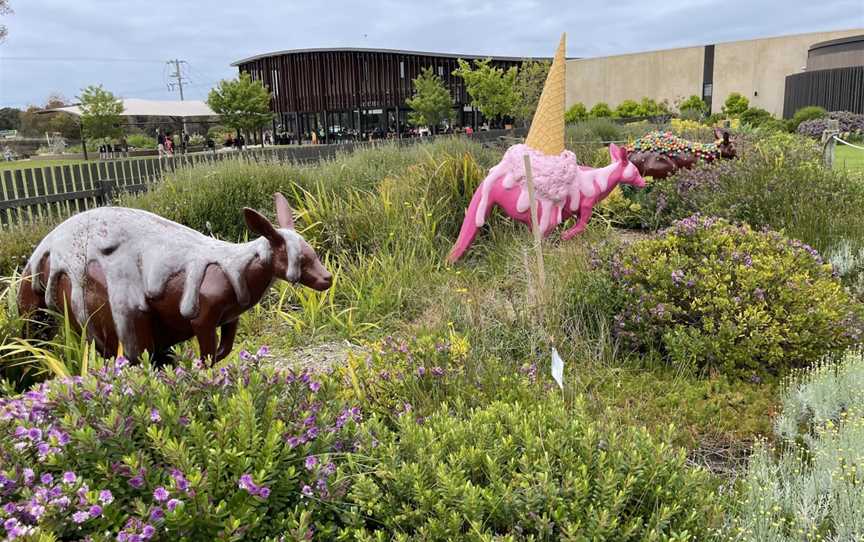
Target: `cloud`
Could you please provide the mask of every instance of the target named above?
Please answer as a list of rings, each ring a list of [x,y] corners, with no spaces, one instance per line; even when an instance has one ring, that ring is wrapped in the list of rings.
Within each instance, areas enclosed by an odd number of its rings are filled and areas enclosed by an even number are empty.
[[[668,0],[664,2],[638,2],[634,0],[578,2],[559,0],[387,0],[364,2],[341,0],[318,2],[259,0],[203,0],[166,3],[141,0],[10,0],[16,13],[3,18],[11,33],[6,43],[0,46],[0,106],[40,103],[53,91],[73,98],[88,84],[101,83],[110,90],[127,97],[174,99],[178,95],[167,88],[167,59],[187,59],[190,79],[185,96],[200,100],[218,79],[237,75],[230,62],[267,51],[316,47],[366,47],[514,56],[546,56],[552,54],[560,32],[568,32],[568,56],[597,56],[821,30],[864,27],[864,7],[860,0],[766,2],[755,0]],[[134,59],[129,61],[61,60],[68,58]],[[44,60],[15,60],[36,57]]]

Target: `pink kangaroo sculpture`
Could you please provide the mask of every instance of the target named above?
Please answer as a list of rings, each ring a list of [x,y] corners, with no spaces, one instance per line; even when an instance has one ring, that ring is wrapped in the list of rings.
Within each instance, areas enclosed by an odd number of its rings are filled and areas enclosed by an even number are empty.
[[[609,148],[612,164],[602,168],[590,168],[578,165],[575,154],[567,150],[556,156],[551,156],[535,150],[522,143],[509,148],[499,164],[493,167],[475,192],[470,203],[457,240],[448,257],[449,262],[455,262],[461,258],[476,238],[478,232],[490,214],[493,206],[498,205],[510,218],[531,226],[530,205],[524,170],[524,154],[530,155],[537,203],[539,227],[543,236],[548,236],[554,228],[572,216],[578,216],[577,223],[562,234],[562,238],[567,240],[582,232],[588,224],[594,206],[601,201],[620,183],[643,188],[645,183],[638,170],[628,159],[627,150],[611,144]]]

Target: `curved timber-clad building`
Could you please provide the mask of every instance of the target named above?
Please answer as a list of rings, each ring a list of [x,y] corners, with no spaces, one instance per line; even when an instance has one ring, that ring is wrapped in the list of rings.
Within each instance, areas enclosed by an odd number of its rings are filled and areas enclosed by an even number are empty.
[[[403,132],[406,124],[408,109],[405,100],[413,95],[412,80],[418,76],[423,68],[430,67],[443,79],[454,100],[455,126],[477,125],[483,118],[468,105],[469,99],[461,79],[452,75],[460,58],[469,61],[491,57],[493,65],[506,69],[520,64],[524,59],[513,57],[494,57],[380,49],[344,48],[288,50],[258,55],[231,63],[241,71],[249,73],[253,79],[262,81],[272,92],[272,109],[275,113],[274,131],[289,133],[292,138],[304,137],[313,131],[323,134],[325,139],[336,139],[346,132],[363,136],[370,133]]]

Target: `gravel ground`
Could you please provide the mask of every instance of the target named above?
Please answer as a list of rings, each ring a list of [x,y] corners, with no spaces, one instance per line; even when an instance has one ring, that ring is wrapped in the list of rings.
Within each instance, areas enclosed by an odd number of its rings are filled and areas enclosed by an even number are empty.
[[[274,356],[270,361],[278,368],[307,369],[314,372],[324,372],[337,364],[344,363],[351,351],[357,353],[365,351],[362,347],[345,340],[341,340],[282,351],[273,352]]]

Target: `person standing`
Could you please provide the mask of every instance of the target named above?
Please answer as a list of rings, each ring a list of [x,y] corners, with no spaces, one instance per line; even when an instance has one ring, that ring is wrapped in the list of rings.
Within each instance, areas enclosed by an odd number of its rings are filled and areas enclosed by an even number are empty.
[[[159,158],[160,157],[164,156],[165,152],[165,136],[160,130],[157,137],[158,144],[157,146]]]

